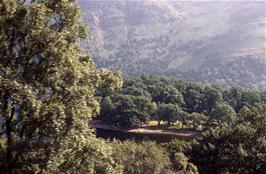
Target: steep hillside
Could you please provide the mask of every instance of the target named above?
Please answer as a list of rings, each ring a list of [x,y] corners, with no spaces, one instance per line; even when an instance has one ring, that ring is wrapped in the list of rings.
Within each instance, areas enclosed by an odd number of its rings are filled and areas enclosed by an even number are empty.
[[[180,76],[186,77],[191,80],[224,84],[225,86],[240,85],[247,87],[261,89],[266,89],[266,71],[265,42],[265,2],[238,2],[232,2],[228,1],[218,2],[202,2],[192,1],[188,2],[164,0],[149,0],[137,1],[119,0],[113,1],[97,0],[80,0],[79,4],[83,13],[83,20],[90,26],[91,39],[86,43],[82,43],[85,50],[93,55],[98,66],[103,67],[109,67],[113,69],[120,69],[125,73],[129,75],[138,75],[146,73]]]

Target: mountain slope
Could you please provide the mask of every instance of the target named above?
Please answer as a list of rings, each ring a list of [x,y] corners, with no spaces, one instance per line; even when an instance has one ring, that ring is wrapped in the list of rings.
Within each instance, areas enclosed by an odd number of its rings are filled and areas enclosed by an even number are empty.
[[[83,13],[83,20],[90,26],[91,39],[86,43],[82,43],[85,50],[93,55],[98,66],[121,70],[128,75],[138,75],[146,73],[181,76],[185,77],[191,80],[223,84],[227,86],[236,85],[260,89],[266,89],[265,29],[265,2],[248,1],[236,2],[225,1],[221,2],[199,2],[195,1],[185,2],[181,1],[159,0],[130,1],[124,0],[112,1],[98,0],[92,1],[80,0],[79,4]]]

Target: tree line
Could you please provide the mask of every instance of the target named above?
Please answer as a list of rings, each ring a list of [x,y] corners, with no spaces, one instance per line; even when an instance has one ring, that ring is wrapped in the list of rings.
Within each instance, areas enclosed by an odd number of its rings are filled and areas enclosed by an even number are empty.
[[[210,85],[190,82],[179,78],[171,77],[151,76],[148,75],[140,77],[125,77],[122,88],[111,93],[99,91],[101,104],[101,111],[97,118],[102,120],[109,124],[112,124],[124,127],[132,127],[146,124],[152,120],[156,120],[159,126],[163,120],[163,122],[167,122],[167,127],[178,122],[181,127],[205,128],[222,121],[234,121],[241,110],[245,107],[251,107],[260,104],[266,103],[266,92],[261,92],[238,87],[233,87],[228,90],[216,85]]]

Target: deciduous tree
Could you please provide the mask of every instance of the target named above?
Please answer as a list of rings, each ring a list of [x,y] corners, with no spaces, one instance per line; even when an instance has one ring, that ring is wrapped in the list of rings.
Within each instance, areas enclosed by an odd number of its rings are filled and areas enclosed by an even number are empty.
[[[103,142],[94,138],[88,126],[88,121],[91,117],[99,112],[99,104],[95,96],[96,88],[106,79],[104,74],[96,70],[90,56],[84,55],[80,51],[78,40],[86,37],[86,27],[80,23],[80,15],[79,10],[74,0],[34,0],[30,1],[10,0],[1,0],[0,5],[0,106],[1,149],[0,162],[1,172],[7,173],[94,173],[100,171],[104,173],[111,173],[115,172],[111,158],[108,154],[110,148]]]

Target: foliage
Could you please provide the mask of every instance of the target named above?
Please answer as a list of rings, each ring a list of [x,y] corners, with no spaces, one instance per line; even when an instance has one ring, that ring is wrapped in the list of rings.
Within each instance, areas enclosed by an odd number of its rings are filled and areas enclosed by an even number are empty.
[[[192,160],[199,168],[201,173],[251,173],[266,173],[266,141],[265,137],[266,131],[266,105],[258,105],[252,108],[244,107],[239,114],[239,118],[236,122],[229,124],[225,123],[218,127],[210,130],[196,143],[192,145],[192,149],[189,153]]]
[[[190,114],[188,120],[191,122],[192,126],[195,130],[201,126],[204,125],[206,125],[207,120],[208,122],[208,117],[202,114],[201,114],[194,112]]]
[[[176,173],[177,174],[186,174],[188,173],[193,174],[197,174],[197,167],[192,164],[193,163],[188,163],[188,158],[181,153],[175,154],[175,160],[171,162],[165,150],[153,142],[147,142],[135,143],[131,141],[127,141],[123,142],[113,142],[114,152],[113,157],[117,163],[123,166],[123,172],[127,174],[172,174]]]
[[[113,144],[114,150],[113,157],[115,161],[123,166],[123,173],[132,174],[141,174],[145,173],[150,174],[160,174],[164,173],[168,170],[170,170],[171,164],[167,154],[154,143],[152,142],[144,142],[137,144],[131,141],[126,141],[124,142],[114,142]]]
[[[124,74],[132,76],[139,76],[146,74],[173,76],[178,76],[193,81],[205,83],[219,84],[228,87],[239,85],[249,88],[266,90],[266,67],[264,47],[265,41],[264,33],[265,29],[264,18],[265,14],[264,1],[241,1],[237,2],[225,1],[221,2],[216,1],[207,5],[205,2],[191,1],[183,3],[179,1],[168,0],[163,2],[146,0],[142,3],[138,1],[131,1],[127,3],[123,1],[111,1],[101,0],[93,1],[80,0],[79,4],[84,14],[83,21],[91,25],[92,41],[83,45],[88,51],[94,55],[97,66],[111,68],[115,70],[120,69]],[[243,17],[243,11],[251,12]],[[190,15],[192,11],[194,15]]]
[[[184,153],[188,152],[191,148],[191,143],[183,140],[179,140],[175,139],[169,142],[163,143],[160,145],[164,148],[165,148],[171,159],[175,157],[173,156],[177,153]]]
[[[152,120],[156,120],[160,126],[161,121],[167,122],[168,126],[177,122],[177,121],[182,124],[182,128],[190,126],[196,129],[201,129],[218,124],[225,121],[234,121],[237,117],[237,113],[245,106],[251,107],[260,104],[265,103],[265,94],[261,92],[244,89],[245,88],[234,87],[230,89],[225,89],[216,85],[208,85],[193,83],[177,78],[170,77],[150,76],[146,75],[141,77],[128,77],[124,79],[124,84],[122,88],[114,90],[115,91],[104,98],[101,103],[101,112],[98,118],[110,124],[114,124],[122,126],[139,126]]]
[[[182,153],[177,153],[174,155],[173,164],[174,169],[178,171],[177,173],[180,174],[198,174],[198,170],[196,166],[193,164],[188,162],[188,158]]]
[[[216,102],[215,105],[212,110],[210,114],[210,119],[213,120],[219,120],[230,121],[234,121],[236,118],[236,113],[234,109],[229,105],[225,103],[221,102]]]
[[[77,41],[86,37],[86,27],[80,23],[80,17],[79,10],[74,0],[37,0],[33,1],[3,0],[0,4],[0,115],[1,150],[0,161],[1,172],[6,173],[94,173],[100,171],[104,173],[114,173],[116,166],[112,161],[110,155],[110,147],[100,140],[95,139],[88,125],[88,120],[99,112],[99,103],[95,96],[97,87],[115,89],[120,86],[118,75],[112,75],[111,71],[97,70],[89,56],[82,54]]]
[[[178,120],[181,120],[181,112],[182,112],[178,106],[173,104],[167,104],[163,103],[158,106],[157,117],[157,118],[159,125],[161,120],[164,121],[168,122],[168,126],[170,126],[170,124],[174,123]]]
[[[149,98],[141,97],[143,96],[124,95],[118,94],[113,97],[111,101],[110,98],[108,98],[104,99],[104,103],[101,105],[107,107],[107,108],[102,107],[102,114],[100,118],[108,123],[110,123],[125,127],[136,126],[144,124],[149,120],[153,111],[156,107],[156,104],[152,102]]]

